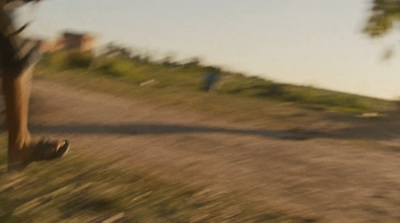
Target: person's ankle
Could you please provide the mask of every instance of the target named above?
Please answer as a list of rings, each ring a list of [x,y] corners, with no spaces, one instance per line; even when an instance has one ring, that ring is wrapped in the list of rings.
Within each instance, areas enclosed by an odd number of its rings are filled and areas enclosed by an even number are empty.
[[[13,142],[9,141],[8,152],[8,159],[9,163],[20,162],[24,162],[22,161],[28,160],[31,155],[30,146],[31,148],[32,141],[31,137],[28,133],[23,139],[16,140]]]

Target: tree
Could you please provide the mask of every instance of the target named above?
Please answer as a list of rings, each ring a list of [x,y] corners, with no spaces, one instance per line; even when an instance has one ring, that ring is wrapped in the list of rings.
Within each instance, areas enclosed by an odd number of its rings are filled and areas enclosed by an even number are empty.
[[[364,29],[364,32],[371,37],[380,37],[384,36],[390,32],[395,26],[400,24],[400,0],[374,0],[373,5],[371,9],[371,15]]]

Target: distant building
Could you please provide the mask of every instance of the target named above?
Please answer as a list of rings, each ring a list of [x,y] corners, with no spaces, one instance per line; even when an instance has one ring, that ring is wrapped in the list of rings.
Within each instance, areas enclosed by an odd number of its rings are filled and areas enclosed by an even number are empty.
[[[68,50],[73,49],[77,49],[83,52],[90,51],[94,49],[96,41],[96,37],[93,35],[86,33],[80,33],[65,32],[63,35],[64,45],[64,49]]]
[[[94,50],[96,43],[97,38],[93,35],[88,33],[82,33],[64,32],[61,37],[55,39],[50,41],[42,41],[41,48],[42,52],[53,52],[63,50],[78,50],[82,52],[89,52]]]

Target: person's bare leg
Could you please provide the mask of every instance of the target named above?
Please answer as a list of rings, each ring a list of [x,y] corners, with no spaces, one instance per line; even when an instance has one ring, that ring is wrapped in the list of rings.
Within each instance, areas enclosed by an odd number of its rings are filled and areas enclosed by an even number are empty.
[[[5,70],[3,76],[3,88],[6,104],[6,122],[8,130],[8,151],[9,163],[19,163],[28,160],[31,155],[31,151],[29,151],[31,141],[31,137],[28,128],[28,113],[31,85],[33,66],[32,66],[18,73],[15,71],[9,71]]]
[[[19,35],[21,29],[16,29],[13,25],[13,18],[10,16],[12,11],[7,11],[3,9],[6,1],[0,0],[0,67],[2,68],[3,88],[6,104],[6,123],[8,130],[8,148],[9,170],[14,169],[22,169],[30,163],[35,161],[50,160],[62,157],[68,151],[69,147],[68,141],[50,140],[49,139],[33,140],[28,130],[28,112],[33,68],[40,58],[40,43],[22,39]]]
[[[31,66],[19,72],[7,71],[6,69],[3,74],[3,88],[6,104],[6,122],[9,133],[8,134],[8,152],[9,170],[21,170],[33,161],[50,160],[60,158],[69,150],[69,142],[66,140],[53,140],[47,139],[33,140],[28,129],[28,118],[29,102],[31,90],[32,73],[35,66]]]

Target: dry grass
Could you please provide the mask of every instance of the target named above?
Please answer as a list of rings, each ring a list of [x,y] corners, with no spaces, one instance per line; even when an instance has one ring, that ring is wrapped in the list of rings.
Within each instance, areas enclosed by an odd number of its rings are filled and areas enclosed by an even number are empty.
[[[36,163],[28,167],[25,171],[18,173],[5,173],[5,138],[3,133],[0,140],[2,147],[0,151],[1,166],[0,181],[0,222],[18,223],[23,222],[137,222],[305,222],[301,219],[290,218],[281,213],[261,212],[243,204],[238,196],[226,194],[217,194],[200,187],[188,186],[178,181],[161,179],[142,170],[127,171],[112,160],[94,160],[73,152],[61,161]]]

